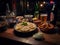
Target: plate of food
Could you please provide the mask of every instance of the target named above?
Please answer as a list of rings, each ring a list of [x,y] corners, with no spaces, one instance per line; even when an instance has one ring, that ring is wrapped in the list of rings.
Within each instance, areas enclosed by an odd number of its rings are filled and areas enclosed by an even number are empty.
[[[27,36],[30,36],[37,32],[37,27],[34,23],[28,22],[23,22],[16,24],[14,27],[14,33],[19,36],[25,36],[23,37]]]
[[[44,23],[40,25],[38,25],[38,26],[42,32],[50,34],[56,33],[56,30],[54,29],[54,25],[49,23]]]

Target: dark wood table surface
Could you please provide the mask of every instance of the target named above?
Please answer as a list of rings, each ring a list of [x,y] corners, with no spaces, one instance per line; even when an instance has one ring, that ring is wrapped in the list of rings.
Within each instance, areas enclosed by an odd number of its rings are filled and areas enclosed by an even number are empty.
[[[47,34],[43,33],[43,35],[45,39],[46,40],[38,41],[36,40],[32,37],[28,37],[24,38],[16,36],[13,32],[15,30],[13,28],[9,28],[4,32],[0,33],[0,37],[2,37],[7,38],[12,40],[21,42],[30,44],[35,45],[56,45],[54,44],[59,45],[60,45],[60,35],[56,33],[57,34]]]

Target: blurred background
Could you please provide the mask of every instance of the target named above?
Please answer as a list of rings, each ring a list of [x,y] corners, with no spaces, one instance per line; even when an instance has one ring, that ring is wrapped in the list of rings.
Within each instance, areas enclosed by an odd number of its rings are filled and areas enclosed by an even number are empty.
[[[0,0],[0,16],[5,15],[7,15],[7,13],[14,12],[17,16],[26,15],[24,14],[29,14],[34,15],[35,8],[36,2],[38,4],[38,8],[39,14],[42,13],[47,13],[48,15],[48,19],[50,17],[50,13],[53,12],[55,16],[55,20],[56,20],[60,21],[60,17],[59,19],[60,15],[60,2],[59,4],[60,0]]]

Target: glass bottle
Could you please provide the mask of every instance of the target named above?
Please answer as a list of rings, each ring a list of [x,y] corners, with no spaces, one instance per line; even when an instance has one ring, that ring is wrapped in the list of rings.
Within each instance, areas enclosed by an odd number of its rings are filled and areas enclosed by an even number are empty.
[[[10,11],[8,3],[5,5],[7,6],[6,11],[6,18],[9,18],[11,11]]]
[[[30,2],[29,1],[25,2],[28,3],[26,5],[25,14],[24,15],[25,19],[26,19],[31,22],[32,20],[33,15],[31,15],[30,8]]]
[[[54,7],[55,9],[55,4],[53,4],[52,10],[50,14],[50,24],[51,22],[54,26],[56,22],[55,18]]]
[[[37,1],[34,8],[35,8],[34,14],[34,18],[39,18],[39,7]]]

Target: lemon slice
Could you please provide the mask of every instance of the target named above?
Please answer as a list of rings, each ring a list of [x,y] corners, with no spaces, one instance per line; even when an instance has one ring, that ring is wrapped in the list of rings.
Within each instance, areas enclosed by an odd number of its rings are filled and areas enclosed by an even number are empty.
[[[37,20],[37,18],[33,18],[33,20]]]

